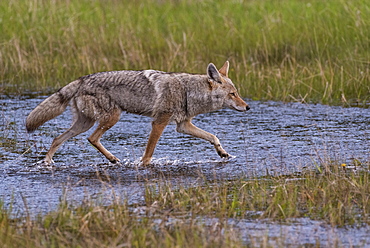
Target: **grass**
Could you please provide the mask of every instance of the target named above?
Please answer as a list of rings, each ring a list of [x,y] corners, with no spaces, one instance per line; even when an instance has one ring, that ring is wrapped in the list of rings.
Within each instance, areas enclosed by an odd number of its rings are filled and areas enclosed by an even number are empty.
[[[269,237],[266,233],[266,243],[244,243],[237,228],[229,225],[228,219],[263,219],[287,221],[291,218],[307,217],[311,219],[319,220],[335,226],[370,224],[370,187],[369,164],[360,165],[364,170],[355,171],[346,169],[339,165],[327,165],[314,171],[307,171],[298,176],[286,176],[245,179],[226,182],[207,182],[201,185],[191,186],[173,186],[169,183],[160,184],[147,184],[146,189],[145,203],[141,205],[131,205],[115,196],[111,205],[107,206],[86,201],[79,206],[70,206],[63,199],[57,210],[46,215],[35,218],[25,217],[15,218],[2,206],[0,213],[0,241],[4,247],[193,247],[242,247],[247,245],[251,247],[269,247],[268,242]],[[279,238],[273,237],[274,241],[284,246],[284,234]],[[207,224],[207,219],[214,222]]]
[[[308,171],[296,176],[269,177],[227,182],[220,182],[192,187],[181,187],[177,189],[169,184],[154,187],[149,195],[149,205],[156,201],[164,209],[170,209],[175,212],[188,213],[201,216],[205,215],[220,218],[249,218],[251,213],[261,213],[258,218],[267,218],[271,220],[285,220],[291,218],[301,218],[306,217],[316,220],[322,220],[333,226],[339,226],[359,224],[363,223],[370,224],[370,175],[366,170],[358,173],[348,172],[338,166],[326,166],[322,171]]]
[[[0,32],[0,62],[1,94],[23,94],[36,91],[48,93],[83,75],[99,71],[153,68],[166,71],[181,71],[204,73],[209,61],[221,66],[226,59],[230,60],[232,69],[230,76],[239,87],[243,96],[254,99],[312,102],[335,104],[369,103],[369,77],[370,29],[370,8],[366,0],[338,0],[304,2],[297,0],[271,1],[199,1],[195,0],[181,1],[167,0],[119,1],[111,0],[53,1],[35,0],[27,1],[12,0],[0,2]]]
[[[228,247],[232,247],[240,243],[230,234],[226,233],[221,237],[201,225],[195,225],[191,223],[167,223],[167,219],[165,215],[152,216],[145,212],[141,215],[136,215],[128,209],[126,205],[96,206],[91,205],[76,207],[71,209],[66,206],[61,205],[57,211],[46,216],[38,218],[37,220],[11,219],[3,212],[0,221],[0,240],[3,247],[120,247]]]
[[[231,63],[230,76],[240,89],[243,96],[253,99],[310,102],[351,105],[355,103],[364,104],[369,103],[370,8],[366,0],[333,0],[323,1],[315,0],[308,2],[296,0],[270,1],[176,1],[172,0],[114,1],[84,0],[78,1],[10,0],[0,2],[0,75],[1,81],[0,94],[26,94],[30,92],[49,93],[80,76],[98,71],[153,68],[168,71],[181,71],[204,73],[207,64],[212,61],[220,67],[227,58]],[[88,201],[78,206],[72,206],[62,200],[57,210],[35,218],[16,216],[4,206],[0,206],[0,243],[4,247],[238,247],[245,245],[234,228],[228,224],[227,219],[266,219],[270,221],[287,221],[291,218],[308,218],[323,221],[333,226],[340,226],[370,224],[370,187],[369,164],[358,165],[364,170],[352,171],[336,164],[325,164],[312,171],[307,171],[295,176],[248,178],[231,181],[208,181],[201,185],[173,185],[167,180],[159,184],[147,184],[144,205],[131,205],[119,199],[109,206]],[[205,219],[215,219],[214,224],[206,224]]]

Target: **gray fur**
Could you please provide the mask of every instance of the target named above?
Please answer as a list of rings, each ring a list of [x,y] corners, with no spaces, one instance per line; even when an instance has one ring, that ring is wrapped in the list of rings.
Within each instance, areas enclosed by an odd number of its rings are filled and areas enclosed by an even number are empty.
[[[49,156],[46,162],[50,163],[54,152],[66,139],[86,130],[96,121],[102,122],[110,120],[114,124],[112,115],[123,111],[136,114],[152,117],[154,122],[166,116],[166,122],[175,121],[178,125],[178,131],[190,134],[208,140],[212,143],[220,143],[214,135],[209,134],[202,130],[195,134],[192,126],[183,123],[188,122],[196,115],[213,111],[226,107],[232,108],[242,112],[249,109],[248,105],[237,95],[237,90],[227,75],[229,65],[227,61],[220,71],[211,63],[207,66],[207,75],[202,75],[183,73],[168,73],[154,70],[132,71],[116,71],[96,73],[82,77],[65,86],[38,105],[28,116],[26,122],[26,127],[29,132],[33,131],[45,122],[61,114],[70,101],[75,117],[74,125],[69,130],[66,138],[58,137],[60,142],[54,141]],[[82,119],[90,123],[85,127],[77,131],[76,127]],[[101,152],[112,161],[117,159],[107,151]],[[217,152],[224,156],[228,155],[222,148],[218,149],[215,144]],[[97,139],[93,142],[98,142],[102,134]],[[148,153],[144,155],[150,160]]]

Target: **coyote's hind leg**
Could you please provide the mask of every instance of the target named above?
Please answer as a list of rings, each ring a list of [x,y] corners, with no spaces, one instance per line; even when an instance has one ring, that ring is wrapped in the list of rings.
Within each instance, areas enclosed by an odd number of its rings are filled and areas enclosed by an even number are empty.
[[[116,109],[107,117],[105,117],[100,120],[97,128],[88,139],[88,141],[104,155],[110,162],[115,163],[121,161],[111,153],[101,144],[100,140],[103,134],[112,127],[118,122],[120,118],[121,110],[117,109]]]
[[[95,121],[95,120],[91,119],[80,113],[79,115],[78,113],[71,127],[62,134],[54,139],[50,148],[46,155],[44,161],[46,164],[50,164],[53,163],[52,158],[54,154],[57,150],[64,142],[73,137],[88,130],[94,125]]]

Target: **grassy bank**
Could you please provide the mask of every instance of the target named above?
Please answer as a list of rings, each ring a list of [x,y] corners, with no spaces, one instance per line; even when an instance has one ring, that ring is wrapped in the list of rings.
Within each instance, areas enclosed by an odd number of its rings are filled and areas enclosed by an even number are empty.
[[[34,219],[27,217],[15,219],[3,207],[0,213],[0,241],[3,247],[192,247],[241,247],[246,245],[242,240],[237,226],[231,226],[228,222],[229,218],[240,220],[264,219],[270,221],[281,220],[285,222],[292,218],[306,217],[322,221],[334,226],[370,224],[370,179],[368,171],[354,171],[331,165],[312,171],[305,172],[298,176],[271,177],[223,182],[207,182],[202,185],[173,187],[168,183],[160,184],[148,184],[146,188],[145,205],[130,205],[118,198],[113,200],[116,204],[105,206],[88,201],[79,206],[69,206],[64,200],[56,211]],[[248,247],[268,247],[269,236],[266,232],[265,243],[249,243]],[[283,247],[285,240],[284,233],[279,237],[273,236],[274,243]],[[365,169],[369,169],[368,165],[361,165]],[[340,247],[340,239],[335,243]]]
[[[243,96],[255,99],[268,99],[290,101],[307,101],[334,103],[369,102],[369,97],[370,9],[366,0],[335,1],[337,0],[304,2],[296,0],[272,1],[140,1],[108,1],[90,0],[74,1],[13,0],[0,2],[0,31],[0,63],[1,93],[23,93],[31,91],[40,91],[47,93],[82,75],[104,70],[137,69],[152,68],[168,71],[181,71],[204,73],[207,64],[212,61],[220,66],[226,59],[230,60],[232,68],[231,76],[240,88]]]
[[[154,189],[151,193],[149,202],[157,202],[164,209],[170,209],[175,212],[190,213],[196,216],[210,215],[219,218],[266,218],[272,220],[286,220],[290,218],[301,218],[306,217],[316,220],[321,220],[333,226],[340,226],[366,223],[370,225],[370,176],[368,172],[354,173],[338,166],[327,166],[317,171],[308,171],[296,176],[289,176],[260,178],[203,185],[191,188],[174,189],[171,185],[165,185]]]

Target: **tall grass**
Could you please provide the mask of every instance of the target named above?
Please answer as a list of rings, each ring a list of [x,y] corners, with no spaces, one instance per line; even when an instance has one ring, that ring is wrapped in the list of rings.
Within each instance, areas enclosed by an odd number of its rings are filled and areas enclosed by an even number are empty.
[[[170,209],[175,212],[190,213],[196,216],[205,215],[220,218],[267,218],[271,220],[286,220],[290,218],[301,218],[306,217],[317,220],[321,220],[333,226],[339,226],[359,224],[370,224],[370,175],[368,171],[349,172],[339,166],[325,164],[325,168],[318,171],[307,171],[295,177],[289,176],[271,177],[213,183],[191,187],[174,187],[170,184],[155,186],[147,196],[148,204],[155,202],[163,209]]]
[[[259,218],[272,221],[277,220],[287,221],[291,218],[305,217],[322,221],[335,226],[370,224],[370,178],[367,170],[349,171],[337,165],[326,165],[316,171],[307,171],[298,176],[270,177],[218,182],[209,181],[201,185],[180,185],[172,186],[169,181],[149,184],[146,187],[145,203],[138,205],[131,205],[121,199],[117,195],[113,195],[113,204],[106,206],[88,199],[78,206],[69,205],[63,199],[58,209],[45,215],[34,218],[27,217],[14,218],[8,210],[0,205],[0,243],[5,247],[151,247],[270,247],[268,232],[263,243],[246,243],[241,240],[241,231],[250,232],[250,230],[240,230],[227,221],[231,219],[238,220]],[[286,241],[284,234],[275,233],[271,239],[283,248]],[[369,165],[363,164],[362,169],[369,169]],[[342,240],[337,240],[339,245]]]
[[[241,241],[231,233],[227,231],[221,234],[219,229],[208,228],[204,225],[190,222],[177,221],[171,222],[165,214],[156,213],[154,216],[149,209],[139,214],[127,208],[127,204],[115,204],[108,206],[96,205],[90,202],[86,204],[76,207],[72,207],[62,203],[58,210],[45,216],[34,219],[25,218],[13,219],[9,217],[10,214],[4,210],[0,210],[0,237],[1,247],[25,247],[30,248],[53,247],[66,247],[70,248],[77,247],[95,248],[108,247],[190,247],[241,247]]]
[[[1,93],[24,93],[30,91],[49,92],[82,75],[104,70],[138,69],[153,68],[168,71],[181,71],[204,73],[207,63],[212,61],[220,66],[226,59],[231,60],[231,77],[240,88],[243,96],[255,99],[271,99],[289,101],[310,101],[328,103],[368,102],[370,89],[369,62],[370,8],[366,0],[338,0],[320,1],[316,0],[308,2],[296,0],[272,1],[177,1],[171,0],[115,1],[83,0],[79,1],[12,0],[0,2],[0,45],[0,61]]]

